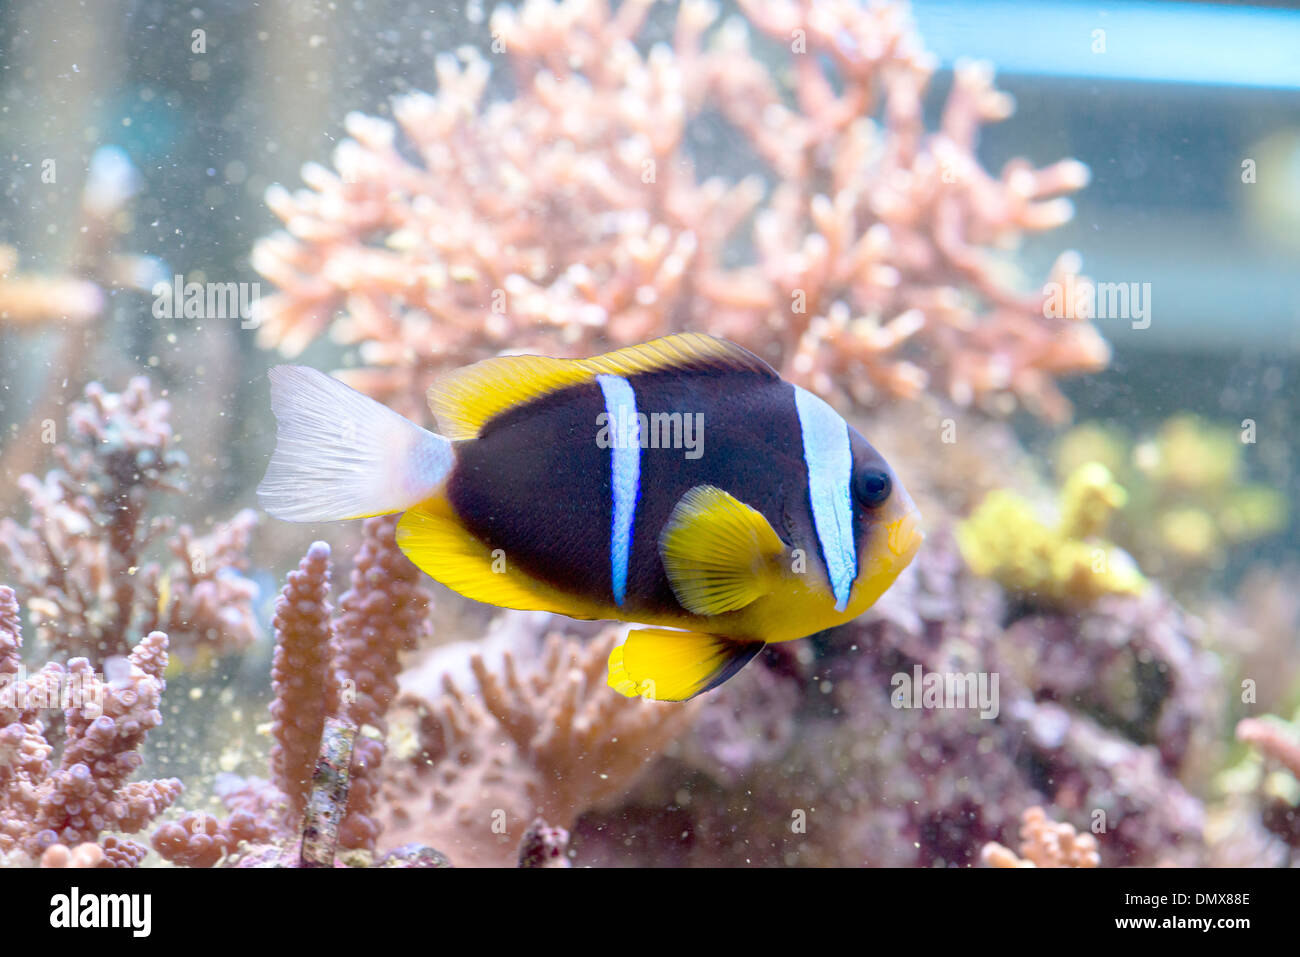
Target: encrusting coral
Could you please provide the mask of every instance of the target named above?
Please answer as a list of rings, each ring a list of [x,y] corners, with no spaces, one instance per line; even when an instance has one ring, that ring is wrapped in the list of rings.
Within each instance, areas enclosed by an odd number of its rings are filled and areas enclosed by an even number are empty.
[[[1053,822],[1040,806],[1026,809],[1022,816],[1020,855],[993,841],[985,845],[981,852],[981,859],[986,865],[999,868],[1038,867],[1059,868],[1063,867],[1094,868],[1100,863],[1096,839],[1089,833],[1079,834],[1071,824]]]
[[[19,854],[47,866],[134,866],[144,855],[143,845],[104,833],[132,834],[141,830],[175,801],[183,787],[178,779],[128,781],[141,764],[140,747],[147,733],[161,723],[159,708],[167,659],[167,636],[158,631],[147,635],[130,653],[113,679],[96,673],[85,658],[72,658],[65,666],[51,662],[28,677],[21,660],[20,610],[13,589],[0,585],[0,855]],[[52,757],[61,738],[58,760]]]
[[[957,529],[957,540],[964,558],[975,573],[994,579],[1010,593],[1030,604],[1084,606],[1107,594],[1138,594],[1145,582],[1132,560],[1116,547],[1100,539],[1112,512],[1125,506],[1126,493],[1112,478],[1107,468],[1096,462],[1079,467],[1067,480],[1061,494],[1059,520],[1052,526],[1039,519],[1030,501],[1011,491],[994,490]]]
[[[1247,478],[1252,433],[1182,413],[1166,420],[1151,434],[1130,438],[1117,428],[1084,423],[1068,431],[1058,443],[1054,460],[1059,474],[1066,475],[1088,461],[1099,461],[1108,466],[1128,492],[1130,505],[1117,518],[1112,528],[1116,540],[1134,555],[1145,570],[1181,587],[1193,582],[1203,572],[1221,566],[1234,550],[1277,534],[1286,527],[1290,512],[1285,491]]]
[[[86,387],[84,400],[70,406],[65,435],[49,449],[58,466],[39,479],[27,474],[18,479],[31,513],[25,524],[10,518],[0,519],[0,561],[25,597],[41,642],[64,653],[90,655],[96,660],[128,652],[140,637],[156,630],[168,631],[173,653],[185,660],[247,647],[261,634],[252,606],[257,587],[242,574],[248,565],[247,550],[256,516],[247,509],[201,538],[185,525],[166,541],[175,560],[166,566],[150,558],[152,549],[174,524],[169,517],[158,515],[157,495],[181,490],[185,456],[175,450],[167,400],[155,397],[147,379],[137,376],[122,393],[111,393],[95,382]]]
[[[259,303],[259,341],[292,357],[324,332],[358,348],[361,366],[343,373],[352,384],[409,412],[422,408],[424,390],[439,371],[504,351],[583,355],[685,329],[715,333],[747,345],[793,380],[825,395],[866,403],[930,390],[958,403],[1005,410],[1018,403],[1058,420],[1070,410],[1054,379],[1104,367],[1109,349],[1085,318],[1051,315],[1045,290],[1018,290],[994,248],[1067,221],[1073,209],[1063,195],[1084,186],[1088,171],[1074,160],[1039,169],[1016,159],[993,177],[974,156],[979,128],[1010,115],[1011,103],[982,64],[959,64],[936,131],[923,125],[922,101],[936,63],[923,51],[903,5],[834,0],[740,4],[744,16],[718,24],[715,4],[688,0],[677,11],[671,43],[638,49],[651,1],[627,0],[614,12],[601,0],[528,0],[517,10],[500,6],[490,19],[495,48],[508,61],[514,96],[489,101],[490,63],[471,47],[438,57],[438,93],[405,95],[392,105],[395,122],[353,113],[331,170],[313,163],[302,169],[306,190],[269,189],[266,200],[286,228],[256,245],[252,262],[280,291]],[[701,180],[690,140],[703,134],[741,142],[753,168]],[[751,51],[751,29],[790,56],[772,67]],[[1052,269],[1052,281],[1079,283],[1077,257],[1066,253]]]

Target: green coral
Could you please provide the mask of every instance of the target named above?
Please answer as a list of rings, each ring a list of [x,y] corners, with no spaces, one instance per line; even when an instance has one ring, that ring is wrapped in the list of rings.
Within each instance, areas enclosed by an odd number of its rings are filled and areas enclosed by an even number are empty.
[[[963,557],[975,573],[995,580],[1014,596],[1031,603],[1065,607],[1084,607],[1103,595],[1139,593],[1146,583],[1128,555],[1102,538],[1114,512],[1124,506],[1127,492],[1113,480],[1111,471],[1099,462],[1090,462],[1076,469],[1069,477],[1060,495],[1059,519],[1054,526],[1041,520],[1029,500],[1004,489],[991,492],[967,520],[958,526],[957,538]]]
[[[1289,519],[1287,497],[1277,489],[1246,480],[1246,445],[1235,428],[1214,424],[1184,413],[1168,419],[1153,436],[1135,442],[1117,430],[1090,423],[1073,428],[1058,442],[1056,458],[1057,475],[1069,475],[1085,462],[1105,463],[1129,492],[1130,506],[1114,521],[1114,539],[1134,555],[1145,570],[1176,580],[1221,564],[1231,548],[1268,537],[1284,529]]]

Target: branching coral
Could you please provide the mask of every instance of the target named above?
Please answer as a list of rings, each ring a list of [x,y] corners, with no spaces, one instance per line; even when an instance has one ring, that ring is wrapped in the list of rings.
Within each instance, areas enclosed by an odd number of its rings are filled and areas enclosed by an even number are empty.
[[[330,603],[330,548],[319,541],[311,546],[296,571],[290,573],[276,604],[273,626],[277,641],[271,677],[277,695],[271,706],[274,738],[270,758],[272,776],[287,798],[292,815],[301,815],[333,685],[330,669],[332,609]]]
[[[324,542],[313,543],[278,598],[274,625],[277,643],[272,676],[276,697],[271,707],[272,723],[271,782],[245,781],[228,788],[221,798],[231,814],[224,819],[194,811],[154,832],[154,847],[167,859],[195,866],[212,866],[244,842],[297,839],[312,771],[317,765],[326,718],[337,717],[362,730],[351,751],[350,788],[345,817],[337,826],[341,847],[373,849],[379,826],[373,809],[377,773],[385,753],[386,714],[396,694],[402,651],[414,647],[426,626],[427,596],[419,584],[419,573],[401,553],[394,539],[396,516],[367,519],[363,527],[363,542],[336,616],[330,606],[330,550]]]
[[[478,695],[467,694],[450,676],[444,678],[443,695],[431,700],[408,695],[400,699],[405,718],[395,719],[408,741],[385,767],[382,802],[387,810],[386,842],[418,841],[443,849],[457,865],[514,865],[525,828],[538,815],[560,828],[568,828],[582,812],[617,801],[642,772],[644,765],[691,724],[696,707],[621,698],[605,687],[605,665],[616,636],[611,634],[585,645],[552,634],[536,667],[523,669],[508,651],[498,674],[477,654],[471,660]]]
[[[1097,537],[1105,530],[1110,514],[1125,504],[1125,491],[1113,481],[1107,468],[1095,462],[1078,468],[1067,481],[1061,494],[1060,517],[1054,527],[1041,522],[1028,502],[1013,492],[993,491],[958,529],[957,537],[963,556],[975,573],[996,579],[1005,589],[1028,604],[1057,605],[1085,605],[1107,594],[1137,594],[1145,583],[1130,557]]]
[[[135,378],[122,393],[110,393],[94,382],[69,412],[66,436],[50,449],[58,465],[41,479],[26,474],[18,480],[31,508],[27,524],[0,518],[0,554],[27,598],[40,640],[69,654],[92,654],[96,659],[127,653],[140,636],[166,628],[181,658],[248,646],[260,633],[251,607],[257,588],[240,573],[247,567],[246,549],[256,516],[247,510],[201,539],[184,526],[167,542],[177,561],[164,568],[149,558],[151,549],[171,527],[171,519],[155,515],[157,494],[180,490],[184,456],[174,449],[167,401],[155,397],[146,378]]]
[[[823,394],[865,402],[931,390],[961,403],[1003,408],[1017,401],[1056,419],[1069,410],[1053,379],[1105,366],[1109,351],[1094,328],[1082,319],[1049,316],[1044,293],[1015,289],[991,248],[1065,222],[1072,213],[1064,194],[1086,183],[1087,169],[1070,160],[1039,170],[1018,159],[992,177],[974,156],[978,129],[1011,113],[985,65],[960,64],[937,131],[924,129],[921,104],[935,64],[922,50],[903,6],[835,0],[741,4],[745,17],[717,25],[714,4],[688,0],[678,9],[671,44],[638,49],[650,1],[628,0],[614,12],[602,0],[527,0],[518,11],[500,7],[491,19],[495,50],[504,50],[515,92],[510,98],[488,102],[489,63],[470,47],[437,59],[438,93],[399,98],[389,121],[352,113],[332,171],[312,163],[302,170],[307,190],[270,189],[266,200],[287,228],[257,244],[252,261],[281,291],[260,303],[260,341],[292,356],[326,330],[358,348],[364,368],[348,372],[353,385],[412,411],[437,371],[501,352],[588,353],[683,329],[713,332],[746,344],[795,380]],[[751,168],[701,180],[690,141],[701,136],[733,143],[733,156],[754,155]],[[790,55],[773,66],[750,49],[752,28]],[[1076,257],[1065,255],[1053,269],[1053,280],[1078,282]]]
[[[23,326],[41,323],[50,319],[64,319],[74,322],[85,322],[97,316],[103,308],[105,296],[99,286],[91,281],[68,276],[52,276],[17,273],[17,251],[12,247],[0,245],[0,322]]]
[[[413,649],[427,627],[428,597],[420,584],[421,574],[395,544],[396,515],[367,521],[364,541],[352,571],[349,591],[343,595],[334,628],[333,691],[333,712],[348,718],[358,727],[375,735],[359,737],[354,750],[348,816],[340,825],[340,841],[344,847],[373,848],[379,827],[372,814],[387,732],[386,714],[396,695],[401,652]]]
[[[119,677],[108,679],[94,672],[86,658],[71,658],[66,667],[52,662],[27,678],[20,659],[19,609],[13,589],[0,585],[0,855],[17,852],[55,867],[62,861],[98,866],[135,866],[145,849],[125,839],[100,839],[103,830],[131,834],[142,829],[174,802],[183,788],[177,779],[129,781],[142,762],[138,751],[147,733],[161,722],[159,708],[167,659],[167,636],[157,631],[147,635],[131,652]],[[61,753],[55,763],[54,724],[49,715],[62,716]],[[81,846],[98,842],[98,854]]]
[[[1053,822],[1041,807],[1027,808],[1022,817],[1020,855],[993,841],[985,845],[981,852],[981,861],[989,866],[1001,868],[1031,867],[1064,868],[1095,868],[1100,862],[1096,840],[1090,833],[1079,834],[1071,824]]]
[[[1285,767],[1300,781],[1300,739],[1292,728],[1286,727],[1279,722],[1256,719],[1246,719],[1237,724],[1236,735],[1239,740],[1246,742],[1259,749],[1262,753]]]

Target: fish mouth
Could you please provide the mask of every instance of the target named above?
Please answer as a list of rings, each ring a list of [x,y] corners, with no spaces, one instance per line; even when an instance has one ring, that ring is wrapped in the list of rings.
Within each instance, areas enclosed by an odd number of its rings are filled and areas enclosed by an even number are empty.
[[[906,565],[915,555],[924,539],[924,535],[920,528],[919,513],[914,508],[895,521],[888,523],[887,544],[893,555],[900,560],[901,565]]]

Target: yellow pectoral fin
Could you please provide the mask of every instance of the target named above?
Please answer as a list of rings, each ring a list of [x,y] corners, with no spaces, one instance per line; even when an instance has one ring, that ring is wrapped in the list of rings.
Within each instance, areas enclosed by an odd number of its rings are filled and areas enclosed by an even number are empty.
[[[683,701],[716,687],[736,673],[764,647],[763,641],[739,641],[712,635],[660,629],[642,629],[630,633],[626,643],[612,650],[609,660],[608,686],[628,697],[642,697],[662,701]]]
[[[775,562],[784,553],[784,545],[764,515],[719,488],[703,485],[688,490],[678,502],[663,529],[659,543],[660,555],[671,586],[681,606],[698,615],[714,615],[741,609],[772,590]]]
[[[413,563],[431,577],[468,598],[496,606],[525,610],[541,610],[582,618],[606,617],[600,610],[576,597],[566,595],[509,567],[508,556],[494,553],[461,524],[445,499],[438,498],[405,511],[395,533],[398,545]]]

